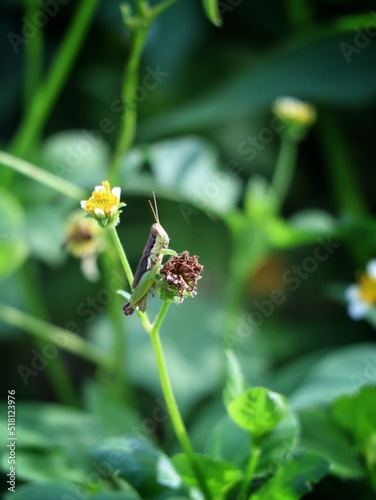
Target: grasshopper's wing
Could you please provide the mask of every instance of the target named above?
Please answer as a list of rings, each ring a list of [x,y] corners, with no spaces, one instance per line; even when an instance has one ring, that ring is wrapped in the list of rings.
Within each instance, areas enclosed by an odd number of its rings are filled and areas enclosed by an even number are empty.
[[[127,302],[123,308],[125,315],[131,315],[137,306],[142,312],[145,312],[147,303],[147,296],[152,287],[154,283],[155,276],[158,270],[158,266],[154,266],[151,270],[145,272],[141,277],[137,285],[134,289],[130,298],[129,302]]]
[[[140,311],[145,312],[147,305],[147,295],[145,295],[137,304],[138,307]]]

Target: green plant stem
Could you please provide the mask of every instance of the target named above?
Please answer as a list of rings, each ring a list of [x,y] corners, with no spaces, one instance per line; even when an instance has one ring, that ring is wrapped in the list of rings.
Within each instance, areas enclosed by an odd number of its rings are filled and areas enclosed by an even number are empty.
[[[291,184],[293,176],[297,153],[297,142],[286,133],[282,135],[280,150],[274,174],[271,185],[272,193],[276,194],[280,208],[284,202]]]
[[[80,47],[86,34],[99,0],[81,0],[76,10],[73,20],[57,53],[54,59],[48,74],[43,83],[40,84],[10,146],[10,151],[19,156],[24,156],[35,142],[37,142],[47,119],[52,110],[77,56]]]
[[[312,26],[312,19],[313,17],[312,8],[309,0],[285,0],[285,7],[288,19],[292,28],[298,33],[303,33],[308,28]]]
[[[69,405],[78,406],[78,398],[75,390],[72,384],[59,351],[55,358],[48,363],[46,367],[46,372],[57,396],[63,404]],[[48,313],[42,298],[42,294],[36,274],[35,269],[32,262],[28,262],[23,267],[20,274],[22,279],[23,289],[28,306],[31,312],[46,321],[48,318]],[[43,354],[45,347],[49,344],[45,340],[35,336],[34,340],[37,350]]]
[[[241,489],[240,496],[245,498],[248,489],[251,481],[256,469],[259,459],[261,453],[261,449],[259,445],[255,445],[252,449],[251,454],[249,460],[247,464]]]
[[[120,297],[116,293],[111,284],[114,274],[114,269],[118,270],[120,266],[119,262],[114,263],[113,254],[116,250],[112,248],[103,253],[104,271],[107,285],[113,295],[113,297],[108,306],[108,310],[109,318],[111,322],[114,335],[111,374],[114,378],[114,381],[110,380],[111,384],[110,390],[118,400],[125,400],[129,403],[131,396],[131,391],[129,382],[124,369],[127,347],[126,342],[126,338],[124,330],[124,321],[120,313],[121,309],[119,302]]]
[[[105,365],[111,361],[96,347],[77,335],[67,330],[50,324],[33,316],[27,314],[13,307],[4,304],[0,304],[0,319],[11,325],[21,329],[35,336],[52,343],[63,349],[98,365]]]
[[[119,171],[122,160],[133,144],[136,133],[137,126],[138,106],[134,93],[139,84],[140,63],[142,54],[152,22],[166,10],[179,1],[177,0],[166,0],[150,8],[148,0],[136,0],[135,5],[135,17],[131,16],[128,8],[124,21],[131,31],[132,35],[130,54],[122,85],[122,99],[125,105],[125,109],[115,149],[109,170],[109,179],[112,184],[118,184],[119,180]]]
[[[356,174],[356,170],[349,147],[349,143],[342,135],[339,125],[334,115],[330,110],[320,110],[318,124],[319,136],[324,154],[326,156],[327,170],[337,207],[340,212],[349,214],[356,217],[362,217],[366,216],[368,211],[359,185],[359,181]]]
[[[50,187],[56,191],[74,199],[81,200],[85,199],[87,193],[82,189],[64,180],[45,170],[17,157],[3,151],[0,151],[0,165],[10,168],[34,180]]]
[[[108,230],[120,259],[123,268],[128,282],[130,287],[132,286],[133,278],[133,273],[129,264],[128,259],[125,253],[116,230],[117,229],[113,227]]]
[[[34,35],[30,37],[25,45],[25,67],[24,90],[25,109],[27,110],[40,81],[43,69],[43,35],[42,28],[39,28]],[[35,0],[24,0],[25,8],[25,17],[30,20],[42,9],[40,3]]]
[[[151,329],[150,336],[157,364],[158,371],[163,393],[174,430],[177,438],[186,456],[199,485],[204,495],[207,500],[211,499],[211,495],[206,484],[204,476],[198,464],[185,427],[176,402],[167,370],[159,334],[159,330],[169,307],[169,303],[163,302],[162,306]]]
[[[139,75],[139,70],[142,52],[144,47],[149,30],[150,22],[145,22],[136,30],[132,30],[132,37],[131,50],[127,68],[125,74],[122,89],[122,98],[126,106],[117,141],[114,153],[109,170],[109,176],[111,184],[117,184],[119,180],[119,171],[122,159],[131,147],[133,143],[136,132],[137,122],[137,108],[138,104],[134,97],[135,90],[138,85]]]

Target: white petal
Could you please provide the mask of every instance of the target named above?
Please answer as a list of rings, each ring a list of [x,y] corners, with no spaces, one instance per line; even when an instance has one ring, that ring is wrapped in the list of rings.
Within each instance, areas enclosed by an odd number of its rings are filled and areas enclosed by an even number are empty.
[[[374,278],[376,278],[376,259],[373,259],[369,261],[366,267],[367,274],[371,277]]]
[[[354,301],[349,304],[348,309],[348,313],[350,317],[354,320],[359,320],[365,317],[368,312],[369,312],[370,308],[371,307],[362,302],[358,301]]]
[[[86,209],[86,200],[83,200],[80,202],[81,208]]]
[[[117,212],[118,208],[117,206],[112,206],[110,210],[110,215],[112,216]]]
[[[119,187],[115,187],[112,190],[112,192],[116,197],[119,201],[120,200],[121,192],[121,188]]]
[[[354,284],[352,284],[345,289],[345,299],[350,302],[359,300],[359,286]]]
[[[105,193],[105,189],[101,184],[100,186],[96,186],[94,190],[94,191],[98,192],[99,191],[104,191]]]
[[[100,208],[96,208],[95,207],[94,212],[99,218],[106,218],[106,215],[104,211]]]

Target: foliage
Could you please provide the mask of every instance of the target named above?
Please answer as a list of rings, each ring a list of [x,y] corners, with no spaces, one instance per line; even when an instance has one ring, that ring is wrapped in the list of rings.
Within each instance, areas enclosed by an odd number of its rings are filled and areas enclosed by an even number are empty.
[[[0,425],[9,433],[0,453],[4,499],[183,500],[288,500],[331,497],[371,499],[376,491],[376,353],[375,343],[376,289],[373,159],[375,86],[375,13],[369,0],[351,2],[191,0],[47,2],[22,0],[1,4],[3,72],[0,78],[0,180],[0,333],[5,401],[0,406]],[[147,202],[155,191],[155,225]],[[133,278],[148,233],[150,237]]]

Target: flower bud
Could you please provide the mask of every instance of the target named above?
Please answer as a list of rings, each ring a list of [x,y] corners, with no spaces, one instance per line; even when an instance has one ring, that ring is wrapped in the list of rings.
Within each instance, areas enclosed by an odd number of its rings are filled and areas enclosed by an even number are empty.
[[[81,211],[78,211],[73,213],[67,224],[66,232],[65,247],[68,252],[76,258],[81,259],[81,269],[86,278],[92,281],[96,281],[99,277],[99,273],[96,262],[98,254],[102,252],[105,246],[105,242],[103,234],[95,221],[85,217]]]
[[[273,112],[285,125],[285,131],[292,139],[299,140],[302,138],[308,129],[316,120],[316,111],[313,105],[292,97],[280,97],[275,100],[272,108]]]

